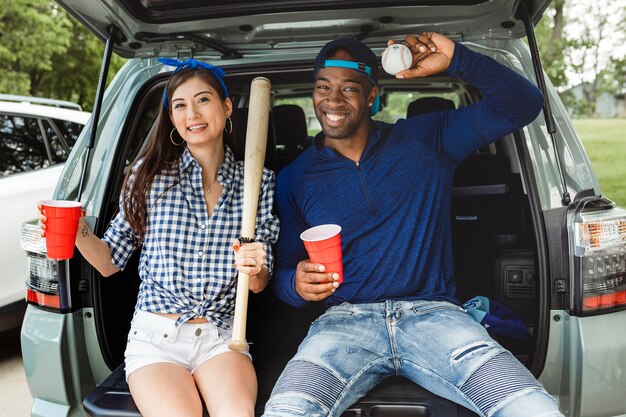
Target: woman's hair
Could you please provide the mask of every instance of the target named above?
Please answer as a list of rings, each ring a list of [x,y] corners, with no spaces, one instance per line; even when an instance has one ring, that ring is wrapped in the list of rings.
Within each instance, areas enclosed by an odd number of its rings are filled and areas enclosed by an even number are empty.
[[[136,169],[131,169],[126,176],[122,189],[123,207],[126,218],[139,240],[143,240],[146,231],[148,211],[147,202],[147,197],[155,176],[166,169],[175,167],[186,146],[184,142],[180,145],[175,145],[170,138],[170,134],[174,128],[168,112],[161,103],[157,120],[157,128],[150,138],[147,146],[138,156],[132,166],[135,167],[138,160],[143,160]],[[221,85],[208,70],[201,68],[185,68],[172,75],[168,81],[165,90],[169,108],[171,108],[171,98],[173,93],[181,84],[194,77],[198,77],[216,90],[222,102],[226,99],[226,95]],[[230,136],[224,131],[224,143],[226,144]],[[174,131],[174,141],[183,140]],[[180,176],[177,182],[170,184],[166,191],[180,182]]]

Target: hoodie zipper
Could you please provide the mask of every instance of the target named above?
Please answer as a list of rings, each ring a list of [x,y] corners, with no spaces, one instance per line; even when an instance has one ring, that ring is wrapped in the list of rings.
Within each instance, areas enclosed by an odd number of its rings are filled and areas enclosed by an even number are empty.
[[[358,161],[355,163],[359,179],[364,196],[369,210],[370,214],[375,215],[376,215],[376,213],[369,197],[369,195],[365,186],[365,184],[361,170],[360,165]]]

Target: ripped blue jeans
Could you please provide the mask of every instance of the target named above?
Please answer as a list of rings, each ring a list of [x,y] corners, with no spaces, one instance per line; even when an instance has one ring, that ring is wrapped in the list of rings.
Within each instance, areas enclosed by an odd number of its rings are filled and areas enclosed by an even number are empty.
[[[382,303],[362,304],[343,304],[330,308],[311,325],[307,336],[279,378],[265,409],[264,417],[291,416],[339,416],[378,383],[390,375],[402,375],[430,391],[457,403],[485,417],[501,417],[562,416],[555,401],[525,367],[511,354],[491,338],[483,327],[460,307],[447,302],[437,301],[387,301]]]

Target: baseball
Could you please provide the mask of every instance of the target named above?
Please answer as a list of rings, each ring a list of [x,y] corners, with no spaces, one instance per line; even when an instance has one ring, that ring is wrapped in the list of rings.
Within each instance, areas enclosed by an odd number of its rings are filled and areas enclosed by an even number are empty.
[[[382,64],[383,68],[388,74],[393,75],[403,70],[410,69],[412,62],[412,55],[410,49],[406,46],[402,44],[393,44],[385,49],[382,55]]]

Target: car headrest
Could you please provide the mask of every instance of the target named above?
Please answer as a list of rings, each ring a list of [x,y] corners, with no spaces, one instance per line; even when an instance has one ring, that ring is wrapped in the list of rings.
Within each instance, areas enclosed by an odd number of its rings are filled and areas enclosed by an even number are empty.
[[[285,104],[273,107],[272,111],[274,115],[274,120],[276,135],[276,141],[277,145],[283,145],[284,149],[289,150],[302,149],[308,147],[308,131],[306,118],[304,110],[300,106],[292,104]]]
[[[455,108],[455,103],[451,100],[440,97],[423,97],[415,100],[408,105],[407,110],[407,118],[413,116],[431,112],[446,110]]]
[[[233,129],[230,142],[236,160],[244,160],[245,152],[245,145],[247,129],[248,114],[248,110],[247,106],[242,108],[234,108],[231,117],[233,125]],[[266,168],[274,159],[276,145],[275,140],[275,134],[272,111],[270,111],[269,117],[267,143],[265,161]]]

